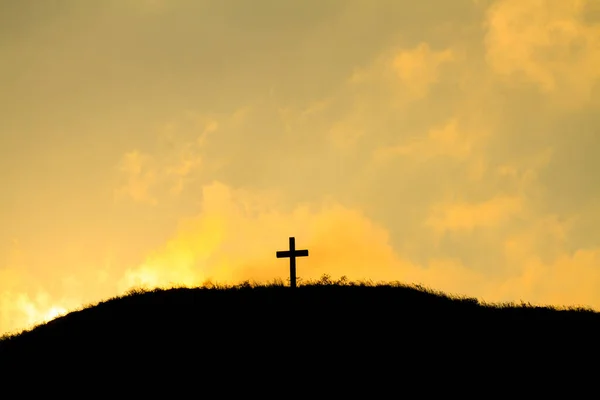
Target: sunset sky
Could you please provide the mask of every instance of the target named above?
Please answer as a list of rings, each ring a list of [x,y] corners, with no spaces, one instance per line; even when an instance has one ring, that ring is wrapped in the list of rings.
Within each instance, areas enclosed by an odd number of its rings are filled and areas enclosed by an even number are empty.
[[[289,261],[275,258],[276,250],[287,250],[288,236],[295,236],[297,248],[309,250],[310,256],[297,259],[298,276],[306,281],[327,273],[333,277],[414,283],[491,302],[524,300],[535,304],[582,305],[600,309],[600,0],[136,0],[70,1],[0,0],[0,334],[25,328],[62,312],[121,294],[134,286],[199,285],[207,281],[231,283],[289,278]]]

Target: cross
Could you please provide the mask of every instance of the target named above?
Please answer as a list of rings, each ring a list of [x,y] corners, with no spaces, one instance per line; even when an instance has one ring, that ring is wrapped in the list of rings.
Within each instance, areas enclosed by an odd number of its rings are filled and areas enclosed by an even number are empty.
[[[308,256],[308,250],[295,250],[295,238],[290,236],[289,241],[289,251],[277,251],[276,254],[277,258],[290,258],[290,287],[295,289],[296,285],[296,257]]]

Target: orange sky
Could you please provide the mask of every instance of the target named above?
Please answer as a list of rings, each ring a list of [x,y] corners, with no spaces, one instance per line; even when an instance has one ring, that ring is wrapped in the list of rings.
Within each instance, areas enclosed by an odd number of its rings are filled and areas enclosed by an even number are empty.
[[[0,334],[28,327],[56,314],[120,294],[135,285],[159,286],[287,278],[288,262],[274,257],[295,235],[298,248],[310,250],[310,257],[298,259],[298,276],[306,280],[327,273],[334,278],[398,280],[494,302],[523,300],[542,304],[600,306],[600,5],[599,0],[318,0],[280,2],[264,0],[127,0],[42,2],[25,0],[0,3],[0,180]]]

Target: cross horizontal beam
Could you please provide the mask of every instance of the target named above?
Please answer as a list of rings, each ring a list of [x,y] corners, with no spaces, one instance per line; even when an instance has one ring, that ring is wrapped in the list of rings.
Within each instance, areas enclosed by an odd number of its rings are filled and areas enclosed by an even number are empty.
[[[294,256],[297,257],[309,256],[308,250],[296,250],[292,253],[291,251],[277,251],[276,254],[277,258],[286,258]]]

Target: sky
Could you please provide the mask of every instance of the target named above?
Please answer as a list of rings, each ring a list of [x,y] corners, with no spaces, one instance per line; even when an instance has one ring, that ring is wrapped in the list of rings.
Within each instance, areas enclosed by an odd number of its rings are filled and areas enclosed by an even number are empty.
[[[600,308],[600,0],[251,0],[108,0],[0,1],[0,333],[20,331],[65,312],[127,292],[130,288],[288,279],[289,261],[275,258],[275,251],[286,250],[290,236],[311,255],[297,260],[299,283],[327,274],[352,280],[398,281],[492,302],[522,302]]]

